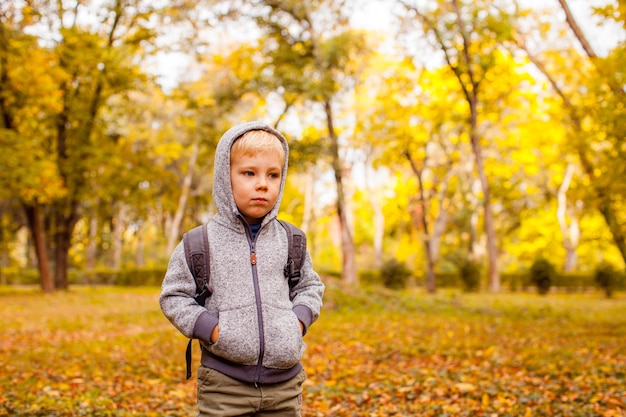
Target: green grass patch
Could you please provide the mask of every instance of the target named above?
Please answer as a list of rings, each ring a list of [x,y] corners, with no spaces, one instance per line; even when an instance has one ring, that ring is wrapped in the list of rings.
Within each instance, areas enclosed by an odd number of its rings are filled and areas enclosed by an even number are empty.
[[[391,291],[375,287],[364,289],[343,289],[330,279],[321,318],[305,338],[308,346],[303,362],[309,378],[305,383],[304,416],[549,416],[626,416],[626,297],[622,292],[607,300],[599,293],[549,294],[483,294],[443,291],[431,296],[420,290]],[[0,287],[0,416],[194,416],[196,380],[184,380],[184,351],[186,341],[159,312],[157,288],[73,287],[71,291],[45,296],[35,289]]]

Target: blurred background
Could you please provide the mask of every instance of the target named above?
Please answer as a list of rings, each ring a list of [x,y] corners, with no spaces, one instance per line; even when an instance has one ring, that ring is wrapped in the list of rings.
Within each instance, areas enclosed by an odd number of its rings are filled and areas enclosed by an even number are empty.
[[[281,130],[291,143],[288,182],[280,215],[308,232],[308,246],[318,270],[348,286],[381,283],[389,287],[422,286],[429,292],[451,286],[495,292],[527,289],[577,291],[600,285],[607,293],[624,287],[623,273],[626,256],[626,90],[626,1],[588,0],[311,0],[156,1],[138,0],[49,1],[5,0],[0,6],[0,284],[38,284],[46,293],[76,284],[159,285],[171,252],[185,231],[209,220],[215,211],[211,199],[213,150],[223,132],[240,121],[263,120]]]

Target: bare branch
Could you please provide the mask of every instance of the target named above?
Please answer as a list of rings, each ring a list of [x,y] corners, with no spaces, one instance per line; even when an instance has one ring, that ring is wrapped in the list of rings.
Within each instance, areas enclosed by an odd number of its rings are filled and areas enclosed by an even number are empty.
[[[578,25],[576,21],[571,12],[566,0],[559,0],[560,5],[565,13],[567,22],[589,58],[593,59],[597,58],[597,55],[590,45],[581,29]]]

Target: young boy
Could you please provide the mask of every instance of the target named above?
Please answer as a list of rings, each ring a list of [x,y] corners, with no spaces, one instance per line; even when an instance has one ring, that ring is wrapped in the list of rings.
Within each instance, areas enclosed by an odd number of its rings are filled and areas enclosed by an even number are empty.
[[[173,251],[162,287],[160,302],[162,312],[184,336],[198,338],[202,347],[201,365],[198,370],[197,402],[200,416],[300,416],[303,383],[305,376],[300,360],[305,346],[302,337],[320,314],[324,285],[312,267],[311,257],[307,252],[299,282],[291,291],[283,271],[288,255],[287,231],[276,220],[285,183],[288,157],[288,142],[278,131],[261,122],[249,122],[231,128],[222,137],[216,148],[213,197],[218,213],[207,223],[210,252],[210,287],[212,292],[203,307],[195,302],[195,282],[187,265],[182,242]]]

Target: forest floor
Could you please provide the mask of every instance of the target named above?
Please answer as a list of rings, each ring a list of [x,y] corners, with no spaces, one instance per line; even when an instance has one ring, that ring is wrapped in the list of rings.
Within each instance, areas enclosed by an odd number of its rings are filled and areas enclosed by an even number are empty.
[[[379,288],[343,289],[329,278],[322,316],[305,337],[307,347],[303,361],[308,378],[304,385],[303,416],[607,416],[626,416],[626,294],[620,293],[607,300],[600,292],[539,295],[533,293],[469,294],[447,289],[430,296],[419,289],[392,291]],[[163,316],[158,305],[159,288],[74,287],[67,291],[44,296],[36,288],[0,287],[0,416],[195,416],[196,379],[185,380],[185,349],[187,341]],[[194,367],[200,354],[195,350]]]

